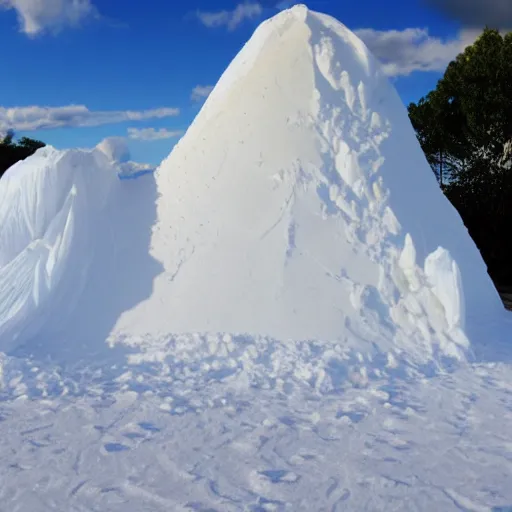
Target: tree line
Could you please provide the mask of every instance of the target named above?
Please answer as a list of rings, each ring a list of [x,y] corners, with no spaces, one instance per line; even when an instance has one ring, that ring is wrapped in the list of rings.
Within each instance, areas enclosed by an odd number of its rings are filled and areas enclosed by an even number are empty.
[[[451,62],[434,90],[408,107],[409,116],[424,153],[443,191],[459,213],[488,266],[489,273],[498,287],[512,285],[512,244],[511,240],[512,218],[512,33],[503,35],[497,30],[486,28],[474,44],[468,47]]]
[[[23,137],[17,142],[14,141],[14,132],[10,131],[0,140],[0,178],[5,172],[5,171],[17,162],[31,156],[38,149],[46,145],[42,142],[31,138]]]

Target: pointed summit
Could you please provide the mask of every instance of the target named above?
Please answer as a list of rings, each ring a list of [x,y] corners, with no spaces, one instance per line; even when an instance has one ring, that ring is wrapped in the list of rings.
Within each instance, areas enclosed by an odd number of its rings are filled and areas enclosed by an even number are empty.
[[[308,9],[306,5],[304,4],[296,4],[296,5],[290,8],[289,11],[290,12],[299,20],[304,22],[305,21],[308,14]]]

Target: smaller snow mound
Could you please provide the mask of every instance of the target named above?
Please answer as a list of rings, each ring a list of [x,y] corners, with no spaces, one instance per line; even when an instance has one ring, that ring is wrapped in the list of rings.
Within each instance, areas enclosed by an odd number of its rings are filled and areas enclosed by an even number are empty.
[[[83,286],[87,276],[88,258],[94,253],[91,242],[94,230],[99,221],[97,217],[105,205],[113,183],[117,178],[110,162],[101,151],[59,151],[52,147],[45,147],[26,160],[18,163],[7,171],[0,183],[0,301],[0,350],[7,351],[23,342],[43,323],[51,323],[51,318],[71,309]],[[66,297],[63,304],[58,297]],[[51,302],[51,310],[45,310]]]

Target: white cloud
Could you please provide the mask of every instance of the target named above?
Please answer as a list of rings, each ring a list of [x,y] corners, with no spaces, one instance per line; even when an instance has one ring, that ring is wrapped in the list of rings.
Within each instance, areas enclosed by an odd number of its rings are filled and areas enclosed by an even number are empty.
[[[39,35],[45,32],[57,32],[65,27],[78,25],[87,18],[97,16],[98,12],[90,0],[0,0],[0,7],[7,9],[14,9],[17,14],[21,31],[31,37]]]
[[[128,146],[126,138],[114,136],[115,137],[108,137],[100,142],[95,148],[105,154],[110,161],[114,163],[118,170],[118,174],[121,178],[126,179],[134,178],[143,174],[154,171],[154,166],[146,163],[135,162],[131,160],[130,152]]]
[[[201,11],[195,11],[198,18],[205,26],[214,28],[223,26],[227,27],[230,31],[235,30],[241,23],[247,19],[255,19],[262,15],[263,11],[263,7],[260,3],[247,1],[239,4],[232,10],[224,10],[211,12]]]
[[[194,101],[200,101],[205,98],[209,96],[214,87],[213,85],[198,85],[192,89],[191,98]]]
[[[46,107],[34,106],[5,108],[0,106],[0,131],[11,129],[18,131],[26,131],[67,127],[87,127],[158,118],[165,118],[179,115],[179,109],[173,108],[164,108],[136,111],[92,111],[82,105],[71,105],[60,107]]]
[[[427,29],[415,28],[410,28],[400,31],[395,30],[379,31],[371,29],[361,29],[354,31],[365,43],[372,52],[383,64],[384,71],[390,76],[406,76],[415,71],[434,71],[441,72],[445,70],[447,66],[465,47],[474,42],[480,31],[476,30],[463,30],[455,38],[444,40],[430,35]]]
[[[164,128],[159,129],[151,128],[144,128],[140,129],[136,128],[128,128],[128,134],[129,138],[139,140],[149,141],[156,140],[168,139],[172,138],[177,137],[183,134],[183,131],[171,131]]]

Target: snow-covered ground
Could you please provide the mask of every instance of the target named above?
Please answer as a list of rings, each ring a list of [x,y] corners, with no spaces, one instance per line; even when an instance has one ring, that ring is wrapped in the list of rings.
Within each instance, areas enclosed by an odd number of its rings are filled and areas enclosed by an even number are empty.
[[[261,378],[248,381],[245,371],[224,377],[222,373],[206,375],[196,366],[171,365],[165,378],[155,371],[140,369],[111,382],[98,372],[79,383],[60,381],[57,375],[21,369],[22,381],[14,378],[0,405],[0,509],[8,511],[250,511],[486,511],[511,510],[512,447],[510,428],[512,420],[512,384],[510,360],[500,363],[480,363],[428,378],[407,378],[399,374],[372,380],[367,386],[349,386],[343,373],[338,375],[338,388],[328,393],[307,385],[271,364],[271,349],[252,364],[261,366]],[[315,347],[309,347],[309,358],[314,360]],[[39,397],[44,386],[49,397]]]
[[[337,21],[297,5],[262,24],[226,71],[187,133],[154,174],[134,164],[115,139],[89,151],[44,149],[9,170],[0,183],[0,396],[0,510],[116,511],[238,511],[439,510],[498,511],[512,505],[512,343],[512,314],[505,312],[480,255],[457,214],[439,190],[396,93],[362,42]]]

